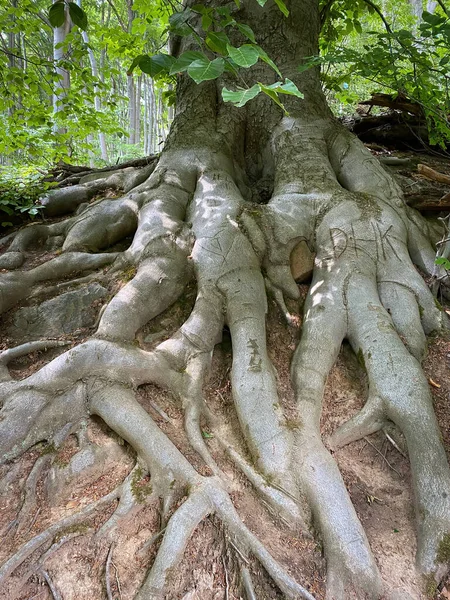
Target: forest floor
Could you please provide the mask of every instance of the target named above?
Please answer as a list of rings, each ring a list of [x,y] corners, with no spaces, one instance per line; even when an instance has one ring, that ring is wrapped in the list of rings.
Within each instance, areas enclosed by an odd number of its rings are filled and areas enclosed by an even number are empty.
[[[113,599],[132,600],[156,553],[160,538],[142,553],[142,545],[159,530],[159,504],[142,504],[125,526],[112,546],[98,544],[94,533],[113,511],[114,506],[63,535],[54,545],[45,562],[45,573],[36,568],[40,551],[29,558],[11,577],[9,586],[1,600],[56,600],[43,576],[48,575],[62,600],[101,600],[106,597],[106,582],[108,578]],[[334,454],[384,579],[390,589],[408,592],[414,600],[450,599],[450,579],[435,591],[424,592],[414,567],[416,545],[409,463],[402,450],[381,432],[343,448]],[[16,527],[13,523],[3,538],[0,548],[0,564],[23,544],[52,523],[71,514],[114,489],[131,470],[135,459],[127,446],[100,419],[90,419],[82,446],[79,439],[69,436],[39,480],[33,518]],[[320,544],[292,530],[262,504],[249,483],[228,459],[219,443],[205,428],[204,437],[218,465],[234,483],[233,501],[243,521],[267,546],[272,555],[319,600],[324,600],[325,565]],[[238,553],[220,522],[213,517],[204,520],[191,539],[184,558],[165,597],[171,600],[237,600],[244,597],[237,576]],[[324,438],[363,406],[367,390],[366,375],[349,346],[345,344],[327,382],[321,426]],[[308,290],[307,283],[299,286],[302,300],[288,306],[297,317],[297,326],[287,326],[275,304],[270,301],[267,321],[269,353],[277,372],[280,402],[286,415],[293,414],[294,399],[289,376],[290,362],[301,332],[301,307]],[[140,387],[138,399],[172,441],[203,475],[209,470],[191,448],[185,436],[181,406],[167,393],[152,385]],[[436,338],[429,340],[429,352],[424,364],[445,446],[450,460],[450,341]],[[216,346],[211,377],[206,389],[206,403],[234,436],[239,429],[231,395],[231,340],[225,331],[222,342]],[[32,449],[19,459],[0,470],[0,479],[8,473],[6,483],[0,490],[0,531],[15,521],[22,502],[25,482],[37,458],[49,451],[42,445]],[[416,204],[421,202],[420,196],[438,198],[449,192],[450,187],[427,180],[415,171],[418,161],[450,176],[450,160],[439,156],[396,153],[398,157],[411,159],[411,166],[393,167],[400,178],[408,200],[408,188]],[[138,340],[142,348],[149,350],[176,331],[188,315],[195,301],[195,289],[189,286],[184,297],[139,332]],[[33,353],[10,364],[12,376],[21,380],[67,348]],[[282,597],[256,560],[249,565],[259,600],[277,600]],[[0,332],[0,350],[21,343],[12,333],[15,315],[20,308],[32,304],[27,300],[4,315]],[[58,337],[75,346],[94,332],[95,316],[110,294],[92,304],[92,325]],[[117,278],[108,282],[108,294],[113,293],[126,282]],[[29,256],[25,269],[40,263],[44,257],[37,253]],[[144,498],[150,482],[143,478],[135,483]],[[246,456],[243,439],[235,439],[235,445]],[[374,153],[387,157],[387,150],[374,148]]]

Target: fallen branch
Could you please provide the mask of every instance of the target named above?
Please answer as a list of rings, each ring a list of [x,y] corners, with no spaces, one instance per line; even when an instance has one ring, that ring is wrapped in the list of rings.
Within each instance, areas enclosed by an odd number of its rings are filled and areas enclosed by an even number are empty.
[[[419,173],[427,178],[437,182],[445,184],[450,185],[450,176],[446,175],[435,170],[428,166],[423,164],[419,164],[417,168]]]

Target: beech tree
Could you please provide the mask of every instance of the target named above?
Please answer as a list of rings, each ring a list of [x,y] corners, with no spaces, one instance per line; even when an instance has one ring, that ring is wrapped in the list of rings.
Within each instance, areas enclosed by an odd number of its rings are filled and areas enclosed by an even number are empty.
[[[96,414],[136,452],[136,467],[117,489],[31,538],[0,569],[1,585],[35,551],[60,533],[117,500],[117,510],[100,531],[100,536],[118,525],[135,504],[131,483],[137,468],[151,473],[152,495],[161,496],[167,520],[157,555],[135,599],[164,598],[170,575],[181,560],[189,537],[207,515],[215,514],[243,550],[257,558],[286,598],[313,598],[310,592],[281,566],[243,522],[230,497],[229,483],[201,435],[204,421],[265,502],[297,531],[309,532],[312,522],[323,543],[327,566],[327,599],[381,598],[393,591],[385,588],[369,544],[331,451],[393,424],[405,438],[411,467],[417,529],[417,569],[438,583],[448,569],[450,525],[450,472],[422,363],[429,333],[445,330],[449,322],[418,270],[434,279],[442,275],[435,263],[435,245],[442,232],[405,204],[400,187],[357,138],[332,116],[325,100],[317,68],[299,69],[306,58],[318,54],[320,16],[318,0],[266,3],[244,0],[231,9],[232,18],[245,26],[227,32],[233,48],[240,48],[253,37],[267,55],[239,73],[240,89],[235,88],[233,70],[224,69],[221,57],[206,62],[200,57],[189,72],[203,69],[199,84],[179,66],[176,109],[173,124],[161,155],[142,169],[110,171],[91,181],[54,191],[45,201],[48,218],[78,210],[64,219],[23,228],[0,241],[7,246],[1,265],[12,271],[1,275],[1,308],[4,313],[31,292],[49,287],[55,292],[127,270],[131,279],[103,306],[95,333],[21,380],[12,380],[7,365],[13,358],[61,343],[56,340],[37,340],[1,353],[1,398],[0,445],[3,464],[7,466],[42,441],[57,448],[69,433],[78,432],[85,420]],[[295,427],[290,426],[280,405],[275,372],[267,354],[266,323],[267,295],[273,295],[289,323],[288,299],[299,299],[290,263],[300,247],[314,256],[313,278],[304,309],[301,338],[290,368],[296,399]],[[325,381],[346,339],[368,373],[369,393],[363,409],[324,441],[319,426]],[[250,456],[242,457],[204,401],[203,390],[215,346],[226,325],[230,331],[233,352],[231,380],[235,411]],[[183,406],[186,436],[211,473],[202,476],[136,400],[136,389],[149,382],[168,390]],[[195,307],[178,331],[151,351],[139,346],[139,330],[180,298],[191,281],[196,285]],[[38,243],[61,252],[33,269],[20,270],[28,249]],[[202,13],[197,12],[189,23],[196,35],[179,38],[174,59],[195,51]],[[88,202],[96,194],[117,185],[125,195]],[[222,9],[227,3],[215,0],[202,3],[208,9]],[[125,250],[110,249],[129,235],[133,240]],[[186,500],[171,513],[175,499],[187,494]],[[270,63],[272,59],[285,80],[282,84]],[[248,599],[253,597],[251,580],[246,583]]]

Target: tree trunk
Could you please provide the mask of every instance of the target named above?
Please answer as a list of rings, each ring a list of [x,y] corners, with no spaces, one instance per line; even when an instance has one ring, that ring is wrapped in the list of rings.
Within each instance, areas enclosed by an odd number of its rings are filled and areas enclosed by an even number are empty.
[[[86,31],[81,31],[82,38],[87,47],[87,50],[91,67],[91,71],[92,75],[95,79],[99,79],[99,72],[95,55],[92,49],[89,45],[89,37]],[[108,162],[108,154],[107,150],[105,134],[100,131],[98,135],[102,161]],[[98,93],[98,87],[96,84],[94,87],[94,107],[97,112],[101,112],[101,102],[100,97]],[[81,7],[81,0],[77,0],[77,4]]]
[[[285,18],[274,3],[243,2],[234,17],[252,28],[260,44],[304,94],[304,100],[286,97],[287,115],[267,97],[260,95],[240,110],[221,101],[222,79],[197,85],[184,74],[178,82],[175,117],[157,167],[147,179],[124,171],[120,184],[128,193],[118,199],[97,201],[65,221],[25,228],[12,239],[6,257],[20,267],[29,245],[59,237],[63,253],[34,269],[4,275],[3,310],[9,309],[39,283],[114,264],[109,273],[128,272],[129,279],[103,307],[94,336],[63,353],[21,381],[10,380],[6,362],[37,347],[27,345],[0,357],[4,382],[0,387],[4,405],[0,431],[0,448],[6,460],[15,460],[41,440],[58,444],[63,432],[79,428],[82,420],[95,414],[134,449],[140,465],[151,473],[152,500],[162,497],[161,545],[135,600],[163,598],[194,530],[211,513],[224,524],[240,557],[258,559],[286,598],[314,598],[299,582],[303,573],[286,571],[241,519],[232,501],[233,484],[216,461],[217,447],[223,447],[271,511],[296,531],[307,532],[313,522],[327,560],[326,593],[327,600],[407,598],[383,578],[331,451],[393,425],[405,437],[411,468],[417,528],[417,569],[428,581],[439,582],[447,568],[450,525],[450,473],[421,360],[426,352],[426,334],[447,327],[447,320],[414,265],[431,276],[441,276],[434,264],[433,231],[419,214],[407,207],[397,184],[363,145],[332,117],[322,92],[318,70],[298,71],[303,58],[318,53],[319,15],[317,1],[288,2],[290,17]],[[267,292],[275,298],[288,322],[294,322],[285,302],[299,300],[299,290],[292,275],[291,261],[301,243],[315,256],[313,278],[304,309],[301,338],[291,361],[291,381],[296,399],[287,413],[267,349],[266,330]],[[367,371],[368,395],[363,409],[323,440],[320,421],[325,383],[345,339]],[[231,387],[236,418],[223,425],[205,404],[204,387],[214,350],[226,324],[232,339]],[[186,436],[196,458],[177,447],[136,399],[139,387],[149,383],[169,390],[183,409]],[[196,303],[180,329],[151,349],[141,340],[145,326],[180,298],[192,279],[196,282]],[[101,180],[50,193],[45,201],[49,208],[81,204],[113,184]],[[44,534],[12,556],[0,570],[0,583],[30,555]],[[276,81],[276,74],[263,62],[242,74],[247,83]],[[124,518],[130,475],[113,495],[122,499],[116,514],[99,532]],[[209,446],[201,433],[206,422],[218,446]],[[51,539],[68,525],[62,521],[45,531]],[[133,240],[125,252],[114,245],[131,234]],[[236,439],[244,439],[249,457],[239,454]],[[184,37],[181,52],[189,48],[189,39]]]
[[[56,120],[59,112],[63,110],[63,106],[64,100],[70,87],[70,73],[61,63],[65,56],[64,44],[66,37],[70,30],[71,24],[67,5],[65,8],[65,22],[59,27],[54,28],[53,43],[53,56],[55,67],[55,71],[59,79],[55,84],[57,90],[53,96],[53,111]],[[66,133],[66,128],[55,120],[54,127],[54,131],[61,133]]]
[[[410,0],[410,3],[413,16],[417,19],[418,22],[420,22],[422,18],[423,6],[423,1],[421,0]]]
[[[135,143],[139,145],[141,136],[141,104],[142,82],[142,76],[143,75],[139,76],[136,91],[136,96],[135,100],[136,102],[135,115],[136,113],[135,122]]]
[[[128,74],[127,79],[127,86],[128,108],[128,121],[129,133],[128,144],[136,144],[136,90],[133,76]]]

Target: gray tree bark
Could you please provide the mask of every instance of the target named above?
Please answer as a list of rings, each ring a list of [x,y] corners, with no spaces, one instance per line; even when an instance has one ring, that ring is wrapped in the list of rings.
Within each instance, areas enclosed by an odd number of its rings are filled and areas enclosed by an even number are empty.
[[[65,22],[59,27],[54,28],[53,43],[53,57],[56,73],[59,79],[56,85],[56,92],[53,96],[53,111],[55,116],[63,110],[63,102],[70,87],[70,76],[69,72],[61,63],[65,55],[65,51],[63,45],[67,35],[71,27],[71,22],[68,11],[68,7],[65,5]],[[67,129],[63,126],[55,123],[53,129],[59,133],[64,133]]]

